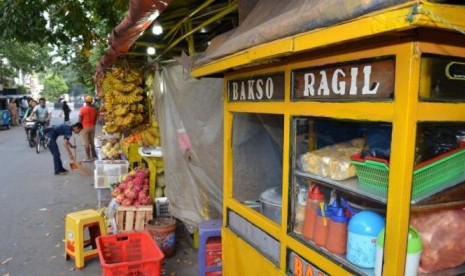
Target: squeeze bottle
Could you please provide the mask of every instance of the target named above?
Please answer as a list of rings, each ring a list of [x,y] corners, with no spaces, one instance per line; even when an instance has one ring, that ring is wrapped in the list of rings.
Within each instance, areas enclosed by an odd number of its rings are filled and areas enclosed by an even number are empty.
[[[315,244],[321,247],[322,247],[326,246],[328,235],[329,226],[330,220],[332,214],[331,212],[323,202],[321,203],[320,204],[320,208],[317,212],[317,216],[316,218],[314,232],[314,240]]]
[[[346,251],[347,237],[348,234],[347,229],[348,218],[346,217],[342,208],[333,209],[333,214],[330,221],[329,225],[328,236],[326,247],[329,251],[335,254],[345,254]]]
[[[304,225],[303,223],[302,236],[306,239],[313,240],[314,236],[315,223],[317,215],[317,211],[320,203],[324,203],[324,194],[321,193],[319,187],[314,183],[312,183],[308,191],[308,197],[305,210]]]

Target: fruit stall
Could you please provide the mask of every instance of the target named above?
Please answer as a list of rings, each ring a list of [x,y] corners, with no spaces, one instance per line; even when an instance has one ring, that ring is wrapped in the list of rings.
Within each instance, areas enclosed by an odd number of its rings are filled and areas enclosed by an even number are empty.
[[[212,56],[203,63],[198,63],[190,74],[195,77],[224,74],[224,183],[222,240],[223,248],[223,273],[227,275],[412,275],[430,272],[451,275],[462,275],[465,270],[465,248],[462,241],[465,220],[463,195],[465,176],[464,162],[465,98],[463,94],[465,65],[464,6],[431,3],[424,1],[397,1],[403,3],[345,21],[244,48]],[[223,49],[239,44],[246,35],[226,39]]]
[[[97,138],[105,142],[100,141],[99,144],[103,144],[99,151],[103,159],[117,159],[121,158],[125,160],[129,163],[129,168],[134,170],[139,167],[145,167],[149,169],[149,193],[152,200],[155,198],[156,192],[158,197],[163,197],[163,187],[156,187],[156,179],[162,177],[163,169],[163,162],[161,154],[152,157],[150,149],[155,149],[161,152],[160,141],[160,134],[157,120],[154,114],[152,106],[153,102],[153,94],[152,89],[153,77],[149,72],[145,74],[139,69],[123,62],[107,70],[98,81],[99,95],[103,102],[100,108],[105,115],[105,122],[103,128],[104,135]],[[140,148],[145,152],[149,151],[149,154],[141,154]]]

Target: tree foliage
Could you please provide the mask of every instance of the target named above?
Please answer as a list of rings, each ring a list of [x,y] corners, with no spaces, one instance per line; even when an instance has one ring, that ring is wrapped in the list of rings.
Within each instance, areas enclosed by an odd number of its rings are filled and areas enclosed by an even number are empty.
[[[69,88],[64,79],[64,78],[59,75],[55,74],[48,74],[43,78],[42,82],[44,86],[44,89],[42,93],[42,96],[47,98],[48,101],[52,101],[54,102],[59,99],[61,95],[67,93],[69,89]]]
[[[11,50],[14,45],[25,45],[16,48],[27,48],[31,45],[44,49],[53,49],[55,60],[61,63],[71,64],[77,69],[75,72],[79,80],[88,86],[92,86],[92,78],[98,60],[92,55],[102,50],[107,44],[109,32],[122,20],[128,7],[128,0],[0,0],[0,41],[6,42],[5,47]],[[28,63],[34,67],[26,70],[41,70],[45,65],[40,62],[29,62],[23,59],[16,59],[22,56],[14,54],[14,58],[7,57],[11,63],[17,62],[24,67],[24,63]],[[0,45],[0,53],[4,53],[1,43]],[[53,69],[62,70],[57,65]]]
[[[39,45],[32,43],[20,43],[16,41],[4,41],[0,40],[0,75],[8,77],[12,77],[17,75],[18,70],[20,70],[24,73],[29,73],[41,71],[50,66],[50,61],[48,58],[48,48],[39,46]]]

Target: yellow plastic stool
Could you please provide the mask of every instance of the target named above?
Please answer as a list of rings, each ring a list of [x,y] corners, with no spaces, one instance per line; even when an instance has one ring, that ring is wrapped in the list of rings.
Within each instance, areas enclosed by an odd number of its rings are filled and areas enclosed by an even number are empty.
[[[103,215],[97,211],[90,209],[86,210],[80,211],[67,214],[65,222],[65,259],[67,260],[72,256],[75,260],[75,264],[76,268],[80,268],[84,267],[84,261],[89,258],[98,257],[98,254],[96,242],[96,238],[102,235],[106,235],[106,230]]]

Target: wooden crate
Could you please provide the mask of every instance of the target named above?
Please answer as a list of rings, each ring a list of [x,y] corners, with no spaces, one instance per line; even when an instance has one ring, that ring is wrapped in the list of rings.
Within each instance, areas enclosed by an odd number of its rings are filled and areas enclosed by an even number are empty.
[[[140,231],[145,230],[145,226],[148,220],[153,219],[153,205],[147,206],[141,206],[137,207],[133,206],[122,206],[118,207],[116,218],[116,223],[118,232],[123,232]]]

